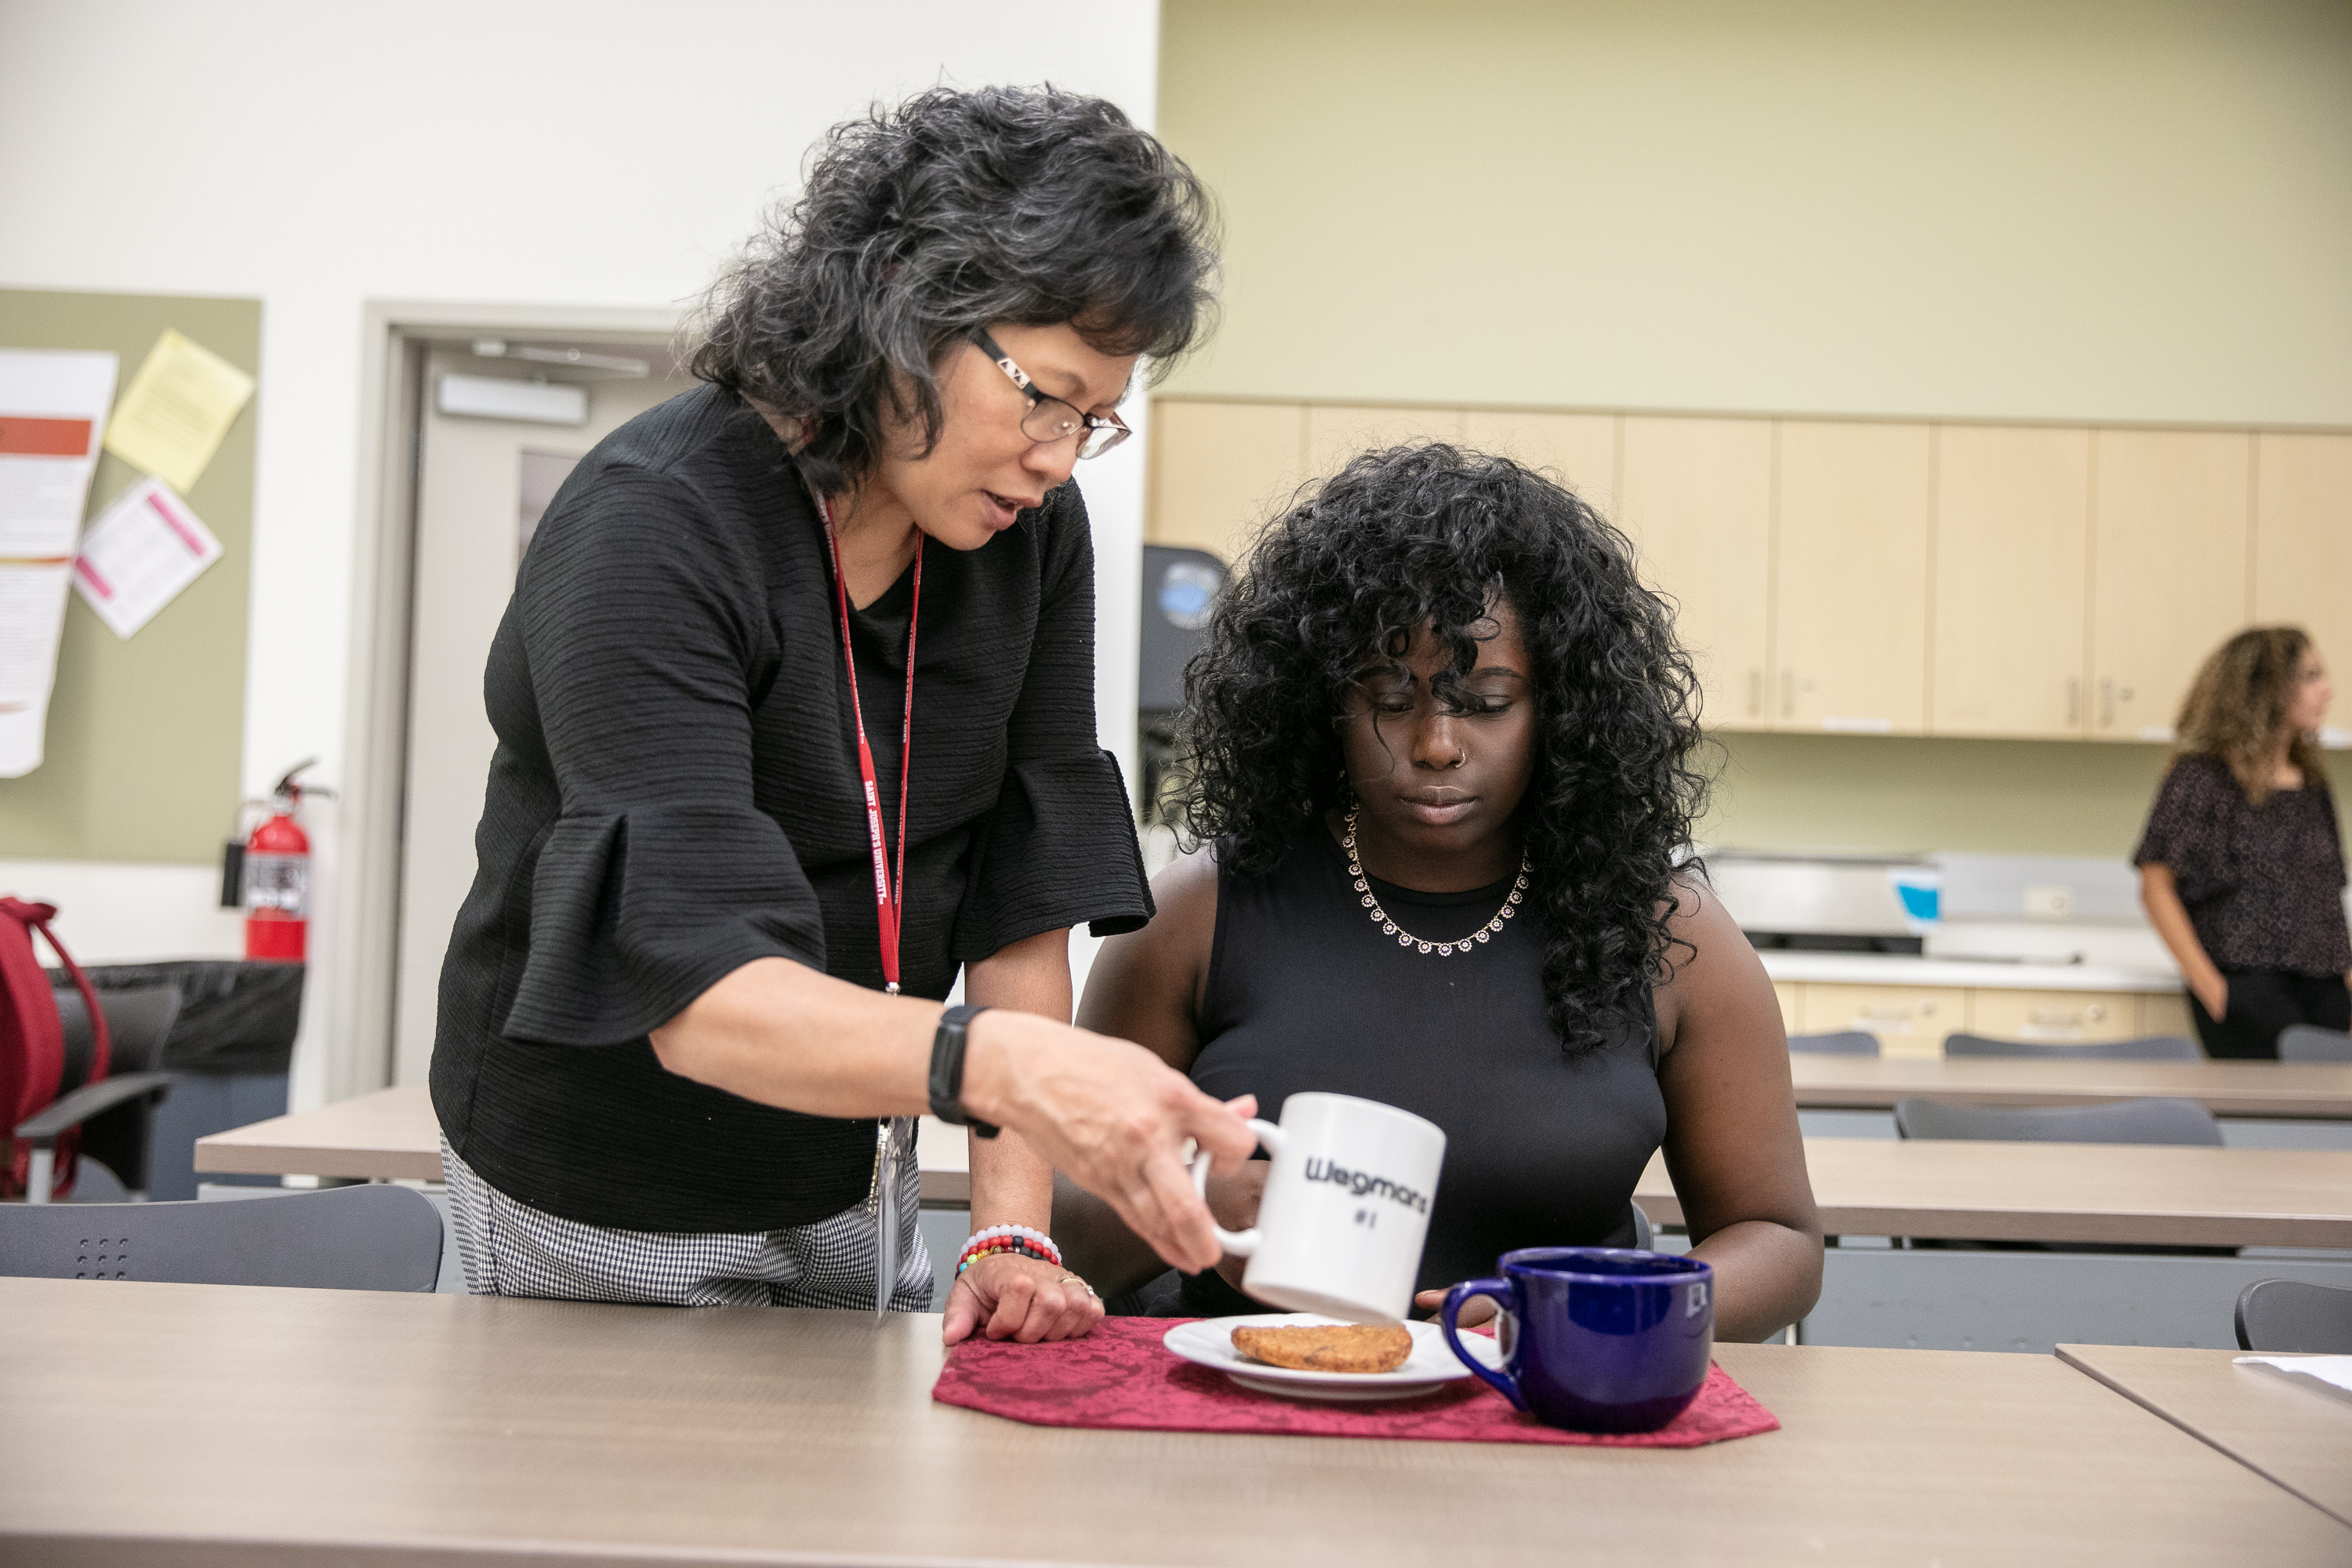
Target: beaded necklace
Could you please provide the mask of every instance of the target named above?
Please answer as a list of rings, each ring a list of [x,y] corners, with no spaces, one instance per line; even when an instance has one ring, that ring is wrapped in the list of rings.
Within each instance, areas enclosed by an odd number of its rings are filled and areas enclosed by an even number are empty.
[[[1513,919],[1529,884],[1530,864],[1524,852],[1517,877],[1501,909],[1490,921],[1471,934],[1454,942],[1437,942],[1419,938],[1402,930],[1382,909],[1360,864],[1357,845],[1357,812],[1350,808],[1344,819],[1345,831],[1341,843],[1352,885],[1370,920],[1384,934],[1394,935],[1400,947],[1417,948],[1419,953],[1450,957],[1457,951],[1466,953],[1474,943],[1484,944],[1503,929],[1504,921]]]

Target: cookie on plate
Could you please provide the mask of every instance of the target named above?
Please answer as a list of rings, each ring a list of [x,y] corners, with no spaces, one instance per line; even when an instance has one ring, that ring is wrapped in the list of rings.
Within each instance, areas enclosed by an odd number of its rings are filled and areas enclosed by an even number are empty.
[[[1230,1331],[1234,1350],[1254,1360],[1288,1369],[1349,1373],[1379,1373],[1396,1371],[1413,1351],[1412,1334],[1402,1324],[1272,1327],[1237,1327]]]

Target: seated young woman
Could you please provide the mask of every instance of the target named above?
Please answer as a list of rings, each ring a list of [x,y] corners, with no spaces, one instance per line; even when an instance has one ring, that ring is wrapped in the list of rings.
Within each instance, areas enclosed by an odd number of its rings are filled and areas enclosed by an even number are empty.
[[[1272,1121],[1293,1091],[1334,1090],[1403,1108],[1437,1123],[1449,1140],[1419,1279],[1423,1310],[1454,1281],[1492,1274],[1501,1252],[1539,1245],[1634,1246],[1633,1192],[1661,1145],[1698,1257],[1716,1268],[1718,1336],[1760,1340],[1802,1316],[1818,1296],[1823,1247],[1795,1116],[1783,1028],[1772,988],[1748,942],[1699,876],[1676,867],[1707,787],[1696,767],[1696,683],[1666,603],[1640,584],[1626,539],[1561,486],[1504,458],[1429,444],[1365,454],[1271,524],[1214,614],[1204,649],[1190,666],[1181,813],[1202,851],[1181,857],[1154,880],[1157,917],[1099,950],[1079,1016],[1086,1028],[1142,1043],[1220,1100],[1252,1093]],[[1056,1230],[1073,1262],[1108,1296],[1138,1289],[1164,1267],[1101,1202],[1064,1183],[1055,1201]],[[1214,1271],[1182,1278],[1176,1312],[1215,1316],[1265,1310],[1238,1290],[1244,1260],[1228,1256]],[[1211,1211],[1229,1228],[1252,1224],[1267,1168],[1263,1159],[1210,1186]]]

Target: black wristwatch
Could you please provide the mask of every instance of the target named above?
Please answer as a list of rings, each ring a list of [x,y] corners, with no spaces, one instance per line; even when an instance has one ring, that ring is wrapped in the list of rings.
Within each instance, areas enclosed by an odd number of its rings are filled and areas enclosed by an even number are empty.
[[[946,1124],[969,1127],[975,1135],[988,1140],[997,1136],[1000,1129],[970,1115],[961,1105],[961,1095],[970,1021],[987,1008],[967,1005],[948,1006],[941,1015],[934,1038],[929,1078],[929,1100],[932,1115]]]

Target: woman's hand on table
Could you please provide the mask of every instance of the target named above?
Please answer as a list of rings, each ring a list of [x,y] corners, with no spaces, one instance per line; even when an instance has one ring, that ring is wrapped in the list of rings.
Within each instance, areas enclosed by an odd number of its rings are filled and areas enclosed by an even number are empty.
[[[1104,1305],[1086,1283],[1063,1267],[1017,1254],[999,1253],[983,1257],[958,1276],[944,1311],[944,1342],[951,1346],[979,1331],[991,1340],[1015,1340],[1026,1343],[1082,1337],[1104,1316]]]
[[[1168,1264],[1192,1273],[1214,1266],[1221,1255],[1208,1207],[1195,1191],[1181,1153],[1188,1137],[1214,1157],[1216,1170],[1231,1174],[1254,1151],[1256,1138],[1245,1123],[1256,1110],[1255,1096],[1220,1103],[1140,1046],[998,1008],[978,1016],[971,1023],[962,1101],[972,1114],[1018,1131],[1031,1149],[1112,1206],[1125,1224]]]

